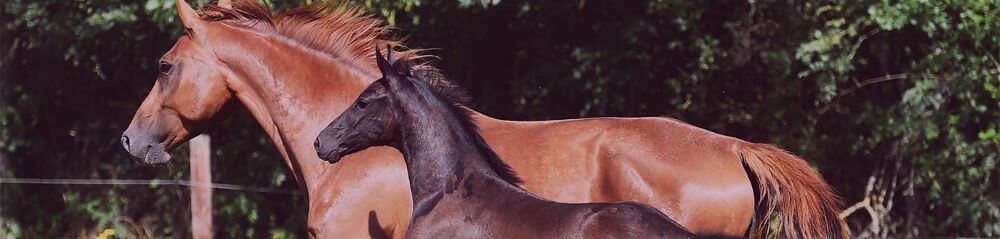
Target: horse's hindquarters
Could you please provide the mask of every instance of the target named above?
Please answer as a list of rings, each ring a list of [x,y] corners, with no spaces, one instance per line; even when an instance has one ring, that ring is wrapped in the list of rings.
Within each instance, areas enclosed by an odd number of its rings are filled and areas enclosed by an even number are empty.
[[[753,190],[733,145],[741,141],[675,121],[658,118],[600,118],[590,119],[523,123],[517,122],[496,121],[484,123],[484,135],[498,153],[525,181],[524,188],[543,197],[562,202],[604,202],[635,201],[653,206],[694,233],[743,237],[753,214]]]

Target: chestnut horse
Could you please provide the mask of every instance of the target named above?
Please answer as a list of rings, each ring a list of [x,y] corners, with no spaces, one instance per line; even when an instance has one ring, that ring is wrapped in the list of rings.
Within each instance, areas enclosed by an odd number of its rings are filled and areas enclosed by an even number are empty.
[[[237,1],[230,6],[208,5],[199,13],[183,0],[177,0],[180,19],[187,31],[159,61],[160,74],[120,140],[135,160],[149,164],[166,162],[172,149],[216,124],[230,107],[245,106],[272,140],[308,200],[308,228],[311,237],[336,238],[367,237],[369,211],[378,214],[378,226],[390,229],[395,237],[405,234],[411,211],[405,167],[398,151],[384,147],[372,148],[350,156],[367,160],[350,160],[331,166],[318,159],[312,143],[321,129],[340,114],[367,85],[378,77],[373,54],[376,43],[399,43],[381,39],[386,29],[383,23],[355,8],[317,5],[294,9],[275,15],[252,0]],[[561,203],[634,201],[652,205],[693,232],[701,234],[741,236],[751,230],[758,236],[768,232],[768,220],[775,215],[781,222],[781,231],[790,238],[842,237],[847,234],[839,215],[838,199],[819,174],[804,161],[772,145],[750,143],[666,118],[601,118],[524,122],[500,120],[476,113],[472,116],[478,123],[488,144],[524,179],[524,189]],[[411,50],[399,54],[419,58],[419,51]]]
[[[520,238],[526,235],[536,238],[693,238],[692,234],[657,210],[647,205],[632,202],[616,203],[588,203],[574,204],[553,202],[530,193],[518,186],[520,179],[486,143],[470,115],[471,111],[463,105],[468,102],[463,90],[445,82],[438,71],[424,67],[414,68],[410,59],[392,60],[392,48],[388,47],[387,60],[376,47],[376,59],[383,76],[367,87],[352,105],[319,133],[314,145],[322,160],[337,164],[342,157],[375,146],[390,146],[400,151],[406,163],[411,194],[415,206],[406,238]]]

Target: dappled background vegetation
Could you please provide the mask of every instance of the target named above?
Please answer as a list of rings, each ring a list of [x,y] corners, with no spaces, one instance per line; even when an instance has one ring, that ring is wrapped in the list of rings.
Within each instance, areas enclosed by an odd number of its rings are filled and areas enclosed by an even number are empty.
[[[401,1],[355,1],[397,28],[393,37],[408,37],[409,47],[432,48],[447,76],[470,90],[475,99],[473,109],[504,119],[533,120],[605,116],[666,116],[749,141],[776,144],[799,155],[815,166],[842,196],[853,234],[864,237],[955,236],[1000,236],[1000,171],[998,167],[1000,114],[1000,3],[993,0],[928,1],[688,1],[684,0],[638,1],[407,0]],[[184,146],[167,167],[138,167],[119,146],[118,138],[155,79],[155,63],[181,33],[173,0],[4,0],[0,18],[0,177],[13,178],[187,179],[188,168]],[[125,237],[186,237],[190,233],[188,189],[172,186],[103,186],[0,184],[0,238],[92,237],[108,227]],[[213,130],[213,177],[216,182],[289,189],[297,187],[267,138],[246,111],[238,111],[224,122],[225,127]],[[297,195],[215,190],[215,231],[218,237],[304,237],[305,202]],[[308,0],[265,2],[275,11],[312,2]]]

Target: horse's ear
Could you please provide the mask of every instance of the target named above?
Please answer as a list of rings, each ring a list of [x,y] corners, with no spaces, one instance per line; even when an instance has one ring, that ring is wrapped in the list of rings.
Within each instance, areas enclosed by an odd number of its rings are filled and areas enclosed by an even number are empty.
[[[202,29],[204,22],[199,16],[195,10],[184,0],[176,0],[176,4],[178,8],[180,19],[185,27],[189,31],[193,31],[197,32],[198,30]]]

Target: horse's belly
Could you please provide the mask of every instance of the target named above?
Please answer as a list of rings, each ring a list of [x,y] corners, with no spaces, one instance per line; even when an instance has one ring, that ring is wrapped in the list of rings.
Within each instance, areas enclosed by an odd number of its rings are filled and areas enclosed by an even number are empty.
[[[504,160],[508,164],[514,169],[518,176],[523,179],[522,187],[527,190],[549,200],[566,203],[579,203],[592,202],[592,191],[594,179],[599,170],[591,159],[598,153],[596,140],[592,138],[569,138],[565,137],[558,141],[550,140],[553,136],[542,138],[524,137],[515,142],[491,145]]]

